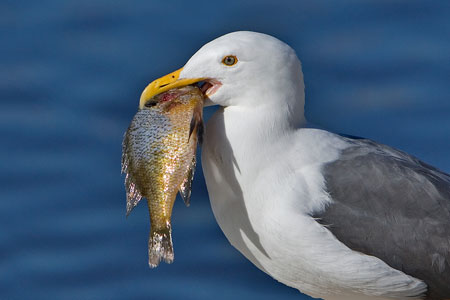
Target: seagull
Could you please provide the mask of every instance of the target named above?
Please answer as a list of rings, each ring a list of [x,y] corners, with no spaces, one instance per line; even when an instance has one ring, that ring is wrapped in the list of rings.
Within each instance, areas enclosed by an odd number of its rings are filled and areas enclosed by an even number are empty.
[[[195,84],[200,85],[209,105],[221,106],[207,123],[202,152],[202,163],[210,201],[215,218],[230,243],[258,268],[284,284],[314,297],[329,300],[432,299],[450,299],[450,176],[406,153],[370,140],[340,135],[312,126],[304,116],[304,85],[301,64],[294,50],[283,42],[269,35],[246,31],[240,31],[224,35],[204,45],[188,60],[184,67],[150,83],[141,94],[140,106],[155,95],[176,87]]]

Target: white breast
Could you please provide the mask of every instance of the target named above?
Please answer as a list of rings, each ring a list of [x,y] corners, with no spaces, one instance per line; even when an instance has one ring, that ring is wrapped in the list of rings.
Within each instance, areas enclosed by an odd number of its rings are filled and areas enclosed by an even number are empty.
[[[259,116],[253,116],[247,112],[227,108],[216,113],[207,124],[204,144],[202,152],[202,161],[205,178],[212,207],[216,220],[231,244],[260,269],[281,282],[313,296],[328,299],[382,299],[392,297],[402,299],[407,296],[415,295],[424,290],[424,284],[420,281],[391,268],[379,259],[354,252],[341,243],[326,229],[310,217],[311,212],[322,209],[330,199],[323,190],[324,184],[320,169],[325,162],[334,160],[346,145],[342,140],[327,132],[314,129],[303,129],[266,136],[258,126],[252,126],[252,121],[260,124]]]

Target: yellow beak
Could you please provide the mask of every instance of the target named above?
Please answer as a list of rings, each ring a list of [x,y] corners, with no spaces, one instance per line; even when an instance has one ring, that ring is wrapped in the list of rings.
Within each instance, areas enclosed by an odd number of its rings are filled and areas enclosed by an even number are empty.
[[[153,97],[159,94],[174,88],[189,85],[203,80],[206,78],[179,79],[180,74],[183,69],[183,67],[173,72],[155,80],[148,85],[141,94],[139,106],[142,109],[147,101]]]

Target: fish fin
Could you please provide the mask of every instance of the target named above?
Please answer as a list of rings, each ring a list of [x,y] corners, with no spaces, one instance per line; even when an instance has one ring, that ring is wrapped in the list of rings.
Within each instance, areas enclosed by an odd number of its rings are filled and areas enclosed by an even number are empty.
[[[202,119],[198,125],[197,134],[198,142],[201,146],[203,143],[204,126],[204,125],[203,121]]]
[[[126,141],[127,137],[125,135],[122,147],[122,155],[121,172],[126,174],[125,178],[126,200],[126,218],[130,214],[134,207],[136,207],[139,202],[142,198],[142,194],[137,187],[130,172],[128,167],[130,163],[129,158],[127,154],[127,150]]]
[[[140,201],[142,199],[142,195],[140,191],[138,189],[135,184],[130,178],[129,174],[127,174],[125,179],[126,193],[127,194],[126,199],[127,203],[126,204],[126,217],[128,217],[131,212],[137,205]]]
[[[190,124],[189,135],[189,140],[196,126],[196,121],[194,117],[191,120]]]
[[[173,262],[174,258],[173,246],[172,242],[171,231],[171,227],[169,223],[165,228],[157,230],[150,229],[150,232],[148,246],[149,267],[153,268],[157,267],[162,260],[169,264]]]
[[[189,140],[194,130],[196,130],[197,139],[200,145],[201,145],[203,141],[204,125],[203,121],[202,108],[194,110],[193,116],[191,120],[189,134]]]
[[[184,202],[187,207],[189,207],[190,203],[191,192],[192,188],[192,184],[195,171],[196,164],[196,160],[195,156],[194,156],[190,166],[189,167],[181,185],[179,191],[180,195]]]

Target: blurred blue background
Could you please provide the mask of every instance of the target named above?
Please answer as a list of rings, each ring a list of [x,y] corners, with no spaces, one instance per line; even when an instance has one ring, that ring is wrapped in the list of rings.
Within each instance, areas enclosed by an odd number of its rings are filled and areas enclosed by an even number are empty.
[[[409,152],[445,171],[450,172],[450,1],[284,1],[123,1],[89,0],[17,1],[1,0],[0,5],[0,133],[2,137],[0,187],[0,299],[310,299],[272,279],[254,267],[229,244],[214,221],[200,165],[197,170],[190,209],[177,199],[173,215],[175,263],[150,270],[147,264],[148,214],[145,202],[138,206],[129,218],[125,219],[125,192],[120,167],[122,136],[137,108],[140,93],[150,81],[182,66],[198,48],[215,37],[235,30],[251,30],[271,34],[290,44],[301,58],[305,75],[308,119],[334,131],[371,138]],[[206,115],[210,116],[215,108],[208,108]]]

